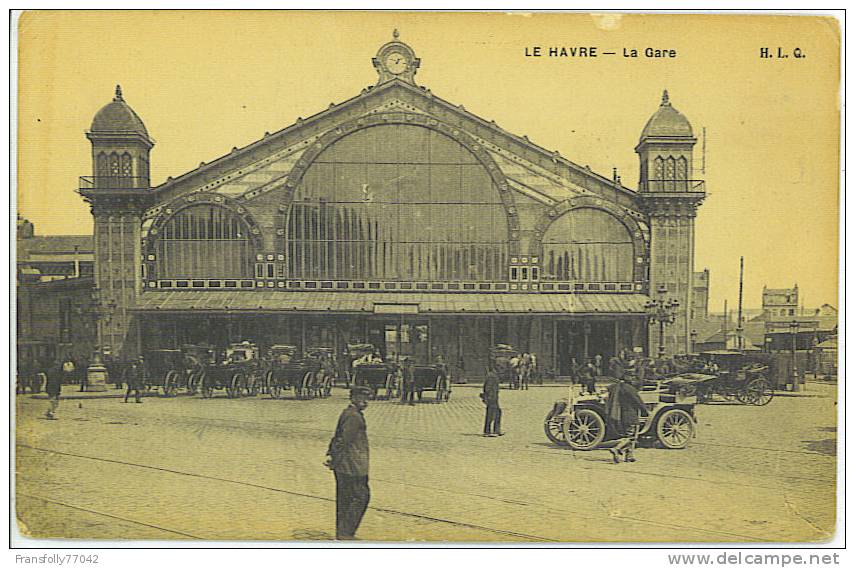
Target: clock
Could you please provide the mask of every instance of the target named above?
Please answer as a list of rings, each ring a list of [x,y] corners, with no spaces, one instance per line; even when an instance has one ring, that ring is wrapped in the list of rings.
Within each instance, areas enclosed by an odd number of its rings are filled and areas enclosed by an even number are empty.
[[[384,62],[386,67],[389,72],[395,75],[398,75],[405,72],[409,66],[409,59],[406,54],[395,51],[387,55]]]

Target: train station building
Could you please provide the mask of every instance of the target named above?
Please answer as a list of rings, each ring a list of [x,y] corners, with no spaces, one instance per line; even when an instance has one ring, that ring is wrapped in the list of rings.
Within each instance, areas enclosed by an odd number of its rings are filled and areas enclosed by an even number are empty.
[[[566,375],[570,360],[636,348],[657,350],[658,334],[649,331],[645,304],[660,291],[681,303],[675,324],[668,326],[665,342],[668,353],[688,352],[692,288],[695,212],[705,195],[703,182],[693,179],[692,154],[696,141],[689,121],[671,105],[667,92],[656,102],[635,148],[641,164],[638,188],[625,187],[619,178],[600,175],[435,95],[416,80],[421,60],[397,34],[371,58],[379,80],[350,99],[153,187],[149,178],[149,154],[154,142],[118,87],[114,99],[97,113],[87,134],[92,146],[92,175],[81,178],[79,193],[90,203],[94,221],[96,287],[101,305],[110,306],[111,318],[99,321],[100,345],[125,357],[150,349],[176,348],[189,343],[224,344],[235,341],[335,347],[340,354],[352,342],[371,342],[387,357],[401,352],[426,362],[439,355],[465,375],[482,376],[492,344],[505,343],[536,354],[542,369]]]

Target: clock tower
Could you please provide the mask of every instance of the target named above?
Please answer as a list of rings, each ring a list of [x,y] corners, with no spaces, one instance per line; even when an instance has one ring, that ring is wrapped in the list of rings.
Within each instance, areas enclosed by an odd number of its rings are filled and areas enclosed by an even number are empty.
[[[377,85],[385,83],[394,79],[399,79],[415,85],[414,78],[416,71],[420,65],[420,59],[416,57],[412,48],[399,40],[399,33],[397,29],[393,31],[393,40],[381,46],[376,56],[372,58],[372,62],[379,76]]]

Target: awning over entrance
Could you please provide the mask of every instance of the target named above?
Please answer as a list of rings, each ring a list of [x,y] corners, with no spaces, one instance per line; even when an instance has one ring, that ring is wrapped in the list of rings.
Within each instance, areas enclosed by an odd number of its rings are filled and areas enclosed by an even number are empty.
[[[147,313],[279,313],[286,312],[309,313],[388,314],[552,314],[643,315],[648,297],[642,294],[566,294],[522,293],[495,294],[483,293],[461,294],[433,293],[333,292],[317,291],[236,291],[183,290],[179,291],[145,291],[133,311]]]

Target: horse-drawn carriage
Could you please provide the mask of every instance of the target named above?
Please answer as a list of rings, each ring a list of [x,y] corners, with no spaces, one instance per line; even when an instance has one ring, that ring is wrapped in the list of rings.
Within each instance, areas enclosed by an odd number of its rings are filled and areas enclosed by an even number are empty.
[[[422,398],[422,393],[426,391],[436,391],[435,401],[438,402],[448,401],[451,395],[451,385],[442,365],[413,365],[412,369],[414,384],[414,390],[417,394],[420,401]]]
[[[514,389],[519,388],[519,377],[517,371],[511,363],[512,359],[519,358],[520,354],[515,348],[510,345],[504,344],[498,344],[490,349],[490,368],[495,372],[500,383],[504,382],[508,383],[509,388]]]
[[[772,381],[770,377],[770,362],[763,360],[760,354],[749,355],[740,351],[718,350],[701,353],[701,357],[705,364],[705,378],[695,382],[699,402],[710,402],[717,396],[729,401],[735,400],[743,404],[762,406],[769,404],[774,396]]]
[[[203,397],[209,398],[213,396],[215,390],[225,389],[228,398],[237,398],[245,395],[254,396],[258,393],[262,385],[262,377],[257,345],[246,341],[232,344],[223,351],[206,348],[197,348],[203,368],[198,379],[198,384]]]
[[[696,420],[694,409],[697,400],[693,384],[677,378],[672,380],[658,381],[654,384],[643,387],[639,394],[648,411],[648,415],[641,417],[637,435],[639,439],[656,441],[666,449],[681,449],[686,447],[694,436]],[[577,385],[572,385],[570,398],[557,401],[545,419],[544,428],[547,437],[554,443],[577,450],[589,450],[609,447],[621,436],[608,422],[607,407],[608,394],[600,393],[589,395],[579,395]]]
[[[389,400],[400,394],[401,382],[398,366],[394,364],[382,363],[359,363],[358,360],[356,366],[352,367],[352,383],[357,386],[364,386],[370,388],[375,399],[382,398]],[[380,394],[380,389],[385,389],[385,393]]]
[[[160,349],[146,352],[144,358],[143,379],[146,390],[160,389],[164,396],[175,396],[179,389],[188,389],[188,375],[186,371],[185,354],[181,350],[173,349]]]
[[[295,398],[300,399],[312,398],[318,396],[324,397],[330,395],[333,377],[335,373],[332,358],[332,348],[310,348],[305,357],[300,357],[297,347],[292,345],[274,345],[269,348],[265,378],[266,391],[274,398],[281,398],[284,390],[293,390]]]

